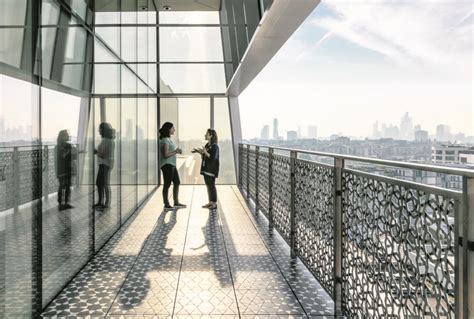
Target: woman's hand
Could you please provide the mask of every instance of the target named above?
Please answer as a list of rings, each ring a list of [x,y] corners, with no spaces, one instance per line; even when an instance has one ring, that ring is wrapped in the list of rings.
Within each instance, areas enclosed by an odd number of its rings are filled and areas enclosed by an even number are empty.
[[[182,154],[182,149],[178,148],[176,150],[177,155],[178,154]]]

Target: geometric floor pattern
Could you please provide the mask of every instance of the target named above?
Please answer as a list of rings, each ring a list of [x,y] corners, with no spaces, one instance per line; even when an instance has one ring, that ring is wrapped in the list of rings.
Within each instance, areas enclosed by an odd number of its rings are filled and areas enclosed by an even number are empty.
[[[276,232],[269,232],[266,218],[251,212],[236,186],[218,186],[218,209],[213,212],[200,207],[207,202],[206,186],[180,186],[181,201],[187,204],[188,208],[164,212],[159,189],[98,253],[43,312],[42,318],[74,317],[127,318],[332,318],[334,306],[331,299],[299,259],[291,259],[288,246]]]

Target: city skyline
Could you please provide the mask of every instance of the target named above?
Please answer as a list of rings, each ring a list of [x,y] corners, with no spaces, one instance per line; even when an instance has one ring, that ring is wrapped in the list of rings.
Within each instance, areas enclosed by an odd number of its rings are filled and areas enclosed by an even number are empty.
[[[401,117],[399,126],[392,123],[384,123],[377,120],[372,125],[372,133],[367,136],[356,136],[346,135],[334,132],[326,136],[320,136],[317,134],[318,126],[313,123],[307,126],[306,134],[301,134],[301,126],[282,129],[279,127],[280,119],[275,117],[272,121],[278,125],[275,132],[275,127],[265,124],[261,129],[259,135],[249,138],[259,138],[263,140],[268,139],[276,140],[285,138],[290,131],[293,140],[294,138],[293,132],[297,133],[297,138],[307,138],[326,139],[336,136],[334,135],[355,138],[370,138],[374,139],[387,138],[402,140],[416,140],[417,132],[419,132],[418,139],[425,139],[436,140],[440,142],[463,142],[463,140],[470,139],[471,144],[474,140],[474,134],[470,135],[463,132],[452,131],[450,126],[442,123],[436,125],[434,131],[429,131],[411,117],[409,112],[405,112]],[[274,134],[270,137],[268,133],[272,129]]]

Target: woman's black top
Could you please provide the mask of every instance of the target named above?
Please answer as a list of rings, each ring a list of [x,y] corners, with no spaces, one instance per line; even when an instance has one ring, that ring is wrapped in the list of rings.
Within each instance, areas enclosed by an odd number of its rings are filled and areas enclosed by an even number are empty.
[[[56,172],[56,176],[59,178],[70,178],[73,174],[73,152],[72,145],[68,143],[58,144],[55,148],[56,166],[55,164]]]
[[[203,175],[211,176],[216,178],[218,177],[219,169],[219,148],[217,144],[208,145],[210,144],[208,142],[204,147],[209,154],[210,156],[208,157],[204,155],[202,155],[202,163],[200,173]]]

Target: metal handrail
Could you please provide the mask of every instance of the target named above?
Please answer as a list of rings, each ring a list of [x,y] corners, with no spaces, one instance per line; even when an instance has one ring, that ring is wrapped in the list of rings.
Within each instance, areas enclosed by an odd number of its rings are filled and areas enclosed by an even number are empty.
[[[246,145],[254,147],[273,148],[271,149],[291,152],[293,151],[298,153],[338,159],[368,163],[380,165],[389,166],[419,170],[454,175],[469,177],[474,177],[474,169],[469,169],[446,167],[437,165],[425,164],[421,164],[398,161],[378,159],[369,158],[335,153],[321,152],[299,149],[294,149],[282,147],[277,147],[268,145],[245,143],[239,143],[242,145]]]

